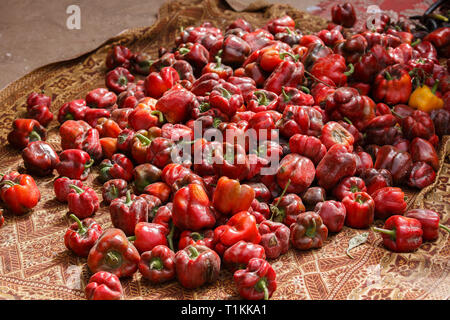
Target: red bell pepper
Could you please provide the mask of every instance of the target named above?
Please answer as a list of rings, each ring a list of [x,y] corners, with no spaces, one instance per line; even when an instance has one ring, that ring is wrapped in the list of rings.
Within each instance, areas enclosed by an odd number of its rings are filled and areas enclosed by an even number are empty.
[[[227,223],[219,226],[214,230],[214,240],[216,244],[214,249],[218,254],[222,255],[225,251],[225,250],[241,240],[258,244],[261,240],[261,236],[258,231],[256,224],[256,220],[253,215],[246,211],[241,211],[230,218]]]
[[[110,228],[105,230],[94,246],[90,251],[87,260],[87,264],[90,271],[94,273],[101,271],[106,271],[111,273],[120,278],[125,277],[130,277],[137,271],[140,258],[138,251],[128,239],[122,230],[115,228]]]
[[[230,247],[224,252],[223,257],[223,263],[226,268],[232,272],[234,272],[247,266],[250,259],[254,258],[265,259],[266,256],[264,248],[260,245],[245,241],[241,240]]]
[[[342,204],[346,207],[346,212],[345,225],[352,228],[365,228],[369,227],[372,223],[374,219],[375,202],[370,195],[365,192],[356,192],[348,195],[342,200]]]
[[[107,117],[102,117],[97,120],[95,128],[98,131],[101,138],[106,137],[108,137],[117,138],[122,131],[122,129],[117,122],[111,119],[105,118]]]
[[[170,186],[163,182],[155,182],[148,185],[144,188],[144,193],[147,194],[155,196],[160,199],[161,203],[165,203],[168,201],[171,194],[171,190]]]
[[[35,105],[31,107],[30,106],[28,113],[29,116],[33,119],[38,121],[41,125],[45,127],[52,121],[54,116],[53,114],[47,106],[43,105]]]
[[[47,143],[43,141],[36,141],[30,143],[22,152],[22,157],[24,161],[25,168],[30,172],[39,176],[45,176],[51,174],[56,166],[60,162],[59,157],[52,147]]]
[[[141,254],[145,252],[153,250],[158,245],[168,246],[168,241],[167,237],[170,231],[164,226],[159,224],[153,223],[149,223],[145,221],[141,221],[136,224],[134,231],[134,236],[127,238],[131,241],[135,241],[133,243],[136,248]],[[173,245],[171,245],[171,249],[173,250]]]
[[[113,91],[117,94],[119,94],[127,89],[127,85],[129,82],[133,82],[135,79],[134,75],[133,75],[126,69],[122,67],[116,67],[116,68],[110,71],[106,74],[105,81],[107,88]]]
[[[344,205],[340,202],[332,200],[327,200],[329,201],[320,202],[315,205],[314,211],[322,218],[323,224],[327,227],[329,232],[333,232],[336,233],[341,231],[344,225],[345,220],[346,216],[346,209]]]
[[[231,216],[241,211],[249,210],[251,204],[255,197],[255,192],[251,186],[245,184],[241,185],[238,180],[234,180],[223,176],[218,180],[217,185],[213,194],[212,200],[212,204],[216,210],[222,214]]]
[[[412,91],[412,82],[407,70],[403,66],[396,64],[397,65],[390,66],[381,71],[376,77],[372,89],[373,96],[376,101],[380,101],[390,105],[393,105],[403,103],[407,103]]]
[[[72,189],[69,187],[71,184],[81,188],[83,187],[83,183],[80,180],[70,179],[66,177],[61,177],[57,179],[53,182],[53,184],[54,192],[57,200],[61,202],[67,202],[67,196]]]
[[[325,76],[332,80],[338,87],[344,86],[347,82],[347,77],[351,75],[354,71],[354,67],[353,64],[346,65],[344,57],[338,54],[332,54],[321,58],[317,59],[310,70],[310,72],[313,76],[318,77]],[[348,67],[350,70],[346,71]]]
[[[426,241],[432,241],[436,240],[439,236],[439,229],[442,229],[450,233],[450,229],[445,225],[440,223],[440,215],[436,212],[431,210],[425,209],[410,209],[403,215],[408,218],[413,218],[419,220],[421,224],[423,232],[422,238]]]
[[[431,138],[435,134],[435,130],[433,121],[428,113],[420,110],[416,110],[412,112],[412,113],[401,120],[402,130],[403,134],[406,138],[411,140],[415,138],[415,137],[419,137],[427,140]]]
[[[87,93],[85,100],[86,101],[86,105],[92,108],[106,109],[110,109],[116,104],[117,100],[117,95],[113,92],[112,92],[105,88],[97,88]]]
[[[343,4],[338,4],[332,7],[331,9],[332,21],[336,24],[341,25],[347,28],[349,28],[353,27],[356,21],[356,14],[353,5],[347,2]]]
[[[143,277],[151,282],[155,284],[169,281],[175,278],[175,253],[166,246],[162,245],[157,245],[150,251],[142,253],[139,264],[139,270]]]
[[[33,92],[28,95],[26,102],[27,107],[27,111],[30,112],[30,109],[34,106],[39,105],[43,105],[49,108],[51,107],[52,98],[51,97],[44,94],[44,92],[39,93],[35,92]]]
[[[0,182],[0,197],[7,209],[15,215],[24,215],[37,205],[41,198],[41,194],[34,180],[30,175],[24,174],[18,174],[16,171],[3,176]]]
[[[78,99],[68,102],[64,103],[59,109],[57,118],[59,123],[62,124],[66,121],[69,120],[84,120],[85,115],[87,110],[89,109],[86,104],[86,101],[83,99]]]
[[[340,145],[345,147],[349,152],[353,152],[354,137],[351,133],[347,131],[344,127],[337,122],[333,121],[328,121],[322,128],[322,134],[320,140],[326,148],[328,150],[330,150],[332,146],[336,145]]]
[[[12,127],[12,131],[8,134],[7,139],[10,144],[14,147],[19,149],[23,149],[30,143],[34,141],[46,140],[46,131],[44,127],[37,121],[33,119],[14,119]]]
[[[299,89],[291,87],[283,87],[280,94],[278,98],[278,102],[277,109],[279,112],[283,112],[287,105],[291,105],[310,106],[314,105],[314,100],[313,96],[309,93],[309,89],[305,92]]]
[[[201,245],[206,246],[211,249],[214,249],[215,244],[214,239],[214,232],[211,228],[207,230],[204,230],[199,232],[195,231],[185,230],[180,235],[180,239],[178,243],[178,250],[181,250],[185,248],[190,245]]]
[[[371,195],[375,203],[375,217],[381,219],[386,219],[391,216],[397,214],[403,214],[406,210],[407,204],[405,201],[405,195],[401,188],[393,187],[385,187],[374,191]]]
[[[294,193],[289,193],[285,195],[286,191],[290,184],[289,180],[279,197],[275,198],[270,206],[270,210],[272,214],[270,220],[277,222],[282,222],[288,227],[295,222],[297,217],[299,213],[305,212],[305,207],[300,197]]]
[[[111,159],[106,159],[101,162],[99,167],[100,171],[100,178],[102,182],[105,182],[112,179],[122,179],[128,182],[132,181],[133,175],[133,171],[134,167],[132,161],[124,155],[119,153],[115,153]]]
[[[307,112],[305,107],[300,106],[289,105],[284,108],[283,114],[281,118],[277,123],[277,127],[282,135],[288,138],[292,137],[295,134],[307,134],[309,129],[310,124],[310,120]]]
[[[439,159],[436,151],[431,143],[426,140],[422,139],[423,138],[415,137],[410,144],[409,149],[411,156],[413,162],[420,162],[418,161],[424,162],[430,165],[436,172],[439,168]]]
[[[102,152],[102,157],[105,159],[111,159],[113,155],[117,153],[118,152],[117,145],[117,138],[106,137],[104,138],[100,138],[99,140]]]
[[[90,277],[89,281],[85,288],[86,300],[120,300],[123,294],[123,289],[119,279],[116,275],[105,271],[99,271]]]
[[[147,158],[148,151],[152,142],[155,137],[153,137],[150,131],[140,130],[132,134],[130,145],[130,152],[133,159],[136,163],[141,164],[145,163]]]
[[[71,179],[86,180],[90,172],[90,167],[93,165],[94,161],[87,152],[77,149],[67,149],[60,153],[59,157],[61,161],[56,165],[56,169],[59,175],[67,177]]]
[[[363,170],[360,176],[363,179],[367,189],[367,194],[371,194],[377,190],[384,187],[389,187],[393,185],[392,174],[388,170],[384,169],[379,169],[372,168]]]
[[[173,200],[173,222],[175,226],[182,230],[187,230],[198,231],[202,229],[213,227],[216,221],[214,214],[210,207],[210,201],[203,187],[198,184],[189,184],[189,185],[178,190],[175,194]]]
[[[159,99],[164,93],[170,89],[180,80],[177,72],[174,68],[170,67],[164,67],[158,72],[152,72],[145,78],[144,85],[146,95],[152,98]]]
[[[431,184],[435,181],[436,173],[432,167],[428,164],[424,162],[419,161],[414,163],[411,170],[407,183],[409,186],[417,188],[422,189]]]
[[[204,66],[202,70],[202,76],[203,74],[212,73],[216,73],[219,77],[220,78],[226,80],[230,78],[233,74],[233,69],[229,66],[226,65],[222,63],[222,59],[220,55],[216,55],[215,58],[215,62],[211,62]],[[221,54],[220,50],[219,53]]]
[[[209,96],[209,102],[211,107],[216,108],[220,110],[231,118],[235,114],[238,109],[240,109],[244,102],[242,95],[239,88],[231,83],[222,83],[215,86],[212,90]]]
[[[232,67],[239,67],[245,60],[250,53],[251,52],[251,48],[249,44],[245,40],[234,35],[229,35],[223,40],[222,51],[222,59],[223,63]]]
[[[290,180],[289,186],[287,188],[287,192],[292,193],[299,193],[305,190],[310,186],[314,179],[316,172],[313,162],[309,159],[298,154],[293,153],[285,156],[281,161],[276,176],[278,185],[282,188],[286,188]]]
[[[234,281],[237,286],[239,294],[243,299],[250,300],[268,300],[276,289],[277,288],[276,277],[276,273],[268,262],[263,259],[258,258],[252,258],[249,262],[246,269],[241,269],[236,271],[233,276]]]
[[[423,230],[420,221],[414,218],[410,218],[399,215],[393,215],[385,221],[383,228],[372,227],[372,230],[381,233],[383,240],[383,244],[390,250],[397,252],[411,252],[419,248],[422,243]]]
[[[118,151],[123,153],[126,154],[131,154],[131,150],[132,142],[136,131],[126,128],[121,131],[117,137],[117,147]]]
[[[75,185],[68,185],[72,189],[67,196],[68,207],[70,212],[72,213],[80,219],[83,219],[92,216],[99,208],[99,200],[95,190],[89,187],[85,186],[81,188]]]
[[[146,53],[140,52],[136,52],[138,53],[135,53],[131,56],[130,61],[131,69],[135,72],[139,74],[147,76],[150,72],[150,68],[153,62],[151,56]]]
[[[302,84],[304,75],[304,68],[303,64],[299,61],[295,62],[285,60],[280,63],[267,79],[264,84],[264,89],[275,93],[279,95],[282,91],[282,87],[296,87],[301,84]]]
[[[70,218],[75,221],[67,230],[64,236],[64,241],[66,248],[72,251],[77,255],[81,257],[87,257],[90,250],[94,245],[103,232],[101,226],[94,220],[90,218],[87,218],[80,221],[76,215],[72,214],[71,213]]]
[[[318,248],[322,247],[323,243],[327,238],[328,234],[328,229],[323,222],[321,218],[317,213],[310,211],[299,214],[295,222],[290,225],[290,242],[294,248],[301,250],[308,250],[314,248]]]
[[[147,153],[146,158],[144,162],[150,163],[161,169],[165,167],[167,164],[172,163],[172,152],[175,147],[177,147],[174,142],[168,139],[161,137],[156,137],[151,143],[148,149],[147,148]]]
[[[275,259],[284,254],[288,251],[289,247],[290,229],[285,225],[281,223],[276,222],[269,220],[265,220],[258,225],[258,230],[261,235],[261,239],[260,244],[264,249],[266,256],[270,259]]]
[[[316,176],[319,185],[327,190],[332,189],[339,181],[341,179],[345,177],[354,175],[356,171],[356,162],[355,155],[349,152],[347,148],[343,145],[339,144],[335,144],[329,149],[327,153],[322,159],[317,166],[316,171]]]
[[[340,201],[348,195],[352,193],[359,192],[367,192],[367,188],[366,188],[364,180],[358,177],[347,177],[342,179],[339,183],[333,190],[333,195]]]
[[[126,196],[115,199],[111,201],[109,208],[112,223],[114,227],[120,229],[128,236],[134,235],[136,225],[141,222],[148,222],[148,205],[146,200],[142,198],[135,195],[131,195],[131,191],[127,190]]]
[[[220,258],[216,252],[205,246],[197,245],[190,245],[185,248],[177,252],[174,259],[177,278],[181,285],[186,288],[191,289],[197,288],[205,284],[212,283],[218,279],[220,268]]]
[[[411,155],[407,152],[401,152],[395,147],[388,145],[384,145],[386,146],[381,147],[377,153],[376,160],[374,166],[375,169],[387,169],[392,174],[393,182],[396,184],[400,184],[404,182],[409,176],[412,166],[412,160]]]
[[[393,144],[400,136],[401,138],[401,133],[397,125],[398,121],[394,115],[390,114],[385,114],[374,118],[370,121],[368,123],[364,129],[364,133],[366,133],[366,140],[365,138],[367,144],[375,144],[380,145]]]
[[[432,109],[430,116],[433,121],[435,129],[435,133],[440,137],[444,136],[445,135],[450,135],[450,126],[448,126],[448,123],[450,123],[450,108],[449,110],[443,109],[434,109],[433,111]]]
[[[131,50],[124,46],[120,45],[115,45],[108,51],[106,59],[106,67],[109,69],[113,69],[120,66],[120,67],[129,68],[130,66],[130,60],[133,54],[132,54]]]
[[[125,196],[128,189],[128,185],[126,180],[121,179],[111,179],[113,180],[109,180],[103,184],[102,189],[102,197],[104,202],[109,205],[110,204],[112,200]]]
[[[215,173],[219,176],[226,176],[231,179],[236,179],[240,181],[245,179],[248,175],[250,169],[250,165],[244,149],[240,144],[233,144],[226,142],[222,144],[222,148],[216,149],[216,154],[215,156],[217,160],[214,162],[213,166]]]
[[[181,44],[175,52],[174,55],[176,60],[185,60],[191,64],[194,70],[195,75],[198,76],[200,75],[202,70],[208,63],[210,59],[209,51],[200,43],[184,43],[186,44]]]
[[[308,211],[313,211],[318,202],[324,202],[326,199],[326,192],[324,188],[318,187],[309,187],[302,195],[302,202],[304,203],[305,207]]]
[[[160,98],[156,104],[156,109],[163,113],[164,117],[167,122],[174,124],[183,122],[187,119],[190,109],[196,101],[195,95],[191,92],[185,89],[178,89],[176,90],[171,90],[165,94]]]
[[[158,110],[155,110],[155,105],[157,102],[154,98],[152,103],[140,103],[129,113],[128,118],[128,123],[131,128],[136,131],[141,130],[147,130],[155,126],[161,126],[164,122],[164,117],[162,112]]]

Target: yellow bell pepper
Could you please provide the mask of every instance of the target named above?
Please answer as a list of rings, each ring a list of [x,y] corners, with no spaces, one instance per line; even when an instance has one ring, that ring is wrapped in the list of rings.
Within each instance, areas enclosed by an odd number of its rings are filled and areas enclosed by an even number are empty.
[[[439,81],[436,81],[432,88],[425,85],[418,87],[414,90],[410,96],[408,104],[410,107],[418,109],[425,112],[430,112],[435,109],[443,108],[444,104],[444,100],[435,95],[435,93],[439,84]]]

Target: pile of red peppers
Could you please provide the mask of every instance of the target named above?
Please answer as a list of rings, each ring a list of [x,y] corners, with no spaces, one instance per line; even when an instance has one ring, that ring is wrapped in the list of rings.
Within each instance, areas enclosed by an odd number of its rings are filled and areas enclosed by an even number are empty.
[[[425,241],[437,240],[440,228],[449,231],[438,212],[421,209],[407,210],[403,187],[421,189],[433,183],[439,166],[437,151],[441,137],[450,133],[450,70],[442,64],[443,58],[449,58],[450,28],[440,28],[422,38],[414,38],[409,24],[393,21],[385,14],[372,29],[353,30],[356,14],[350,3],[333,6],[331,24],[317,34],[303,35],[292,18],[287,16],[269,21],[261,28],[254,28],[245,20],[239,18],[222,31],[208,22],[184,28],[177,34],[174,49],[160,48],[158,58],[117,44],[107,53],[105,87],[92,89],[82,98],[64,103],[56,112],[62,149],[57,151],[46,141],[47,127],[53,119],[50,96],[32,92],[27,99],[27,117],[14,120],[8,139],[10,145],[20,150],[27,173],[40,176],[51,175],[55,169],[59,176],[53,181],[56,200],[69,204],[68,228],[64,238],[65,246],[76,255],[85,258],[92,276],[86,287],[86,299],[122,299],[123,292],[120,280],[138,273],[152,284],[177,280],[183,287],[191,289],[216,281],[223,267],[233,273],[238,294],[245,299],[269,299],[277,288],[275,269],[269,263],[292,248],[299,250],[317,249],[327,244],[328,236],[347,227],[358,229],[371,228],[381,234],[386,248],[395,252],[413,252]],[[40,201],[40,192],[32,176],[13,171],[3,175],[0,182],[0,196],[5,209],[16,215],[27,214]],[[104,229],[94,220],[102,200],[108,206],[113,227]],[[95,165],[100,170],[96,183],[102,183],[101,197],[85,182]],[[207,130],[235,135],[220,142],[197,133],[200,125],[202,134]],[[181,156],[183,148],[200,150],[204,156],[199,163]],[[259,145],[254,149],[248,138],[238,143],[251,129],[258,130]],[[382,228],[374,226],[374,221],[385,221]],[[272,165],[276,167],[272,173],[263,172]]]

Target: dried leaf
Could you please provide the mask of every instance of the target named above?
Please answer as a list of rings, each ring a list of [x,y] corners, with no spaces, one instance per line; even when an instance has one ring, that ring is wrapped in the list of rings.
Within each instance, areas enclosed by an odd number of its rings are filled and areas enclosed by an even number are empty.
[[[350,255],[349,251],[354,248],[360,245],[365,243],[367,241],[369,234],[370,233],[366,232],[355,236],[349,240],[348,249],[347,247],[346,253],[350,258],[354,259],[354,257]]]

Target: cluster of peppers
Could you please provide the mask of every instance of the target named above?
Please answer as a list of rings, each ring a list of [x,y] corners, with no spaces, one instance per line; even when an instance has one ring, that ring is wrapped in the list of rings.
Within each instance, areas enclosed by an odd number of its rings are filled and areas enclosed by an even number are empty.
[[[86,288],[87,299],[120,299],[123,294],[120,279],[138,272],[151,283],[161,283],[177,279],[183,287],[191,289],[216,281],[222,266],[232,272],[240,296],[245,299],[269,299],[276,289],[276,273],[266,259],[276,259],[291,247],[306,250],[323,247],[330,233],[340,232],[344,226],[361,229],[369,228],[376,219],[386,220],[383,228],[372,228],[382,233],[385,247],[397,252],[409,252],[419,247],[423,240],[436,240],[440,227],[448,230],[435,211],[414,209],[406,212],[405,195],[399,185],[422,188],[434,182],[439,165],[436,149],[441,136],[449,134],[450,106],[449,73],[437,60],[449,52],[450,34],[439,29],[417,40],[407,27],[401,27],[384,14],[379,25],[344,37],[344,28],[352,27],[356,19],[353,7],[349,3],[332,7],[333,23],[315,35],[303,35],[290,16],[272,20],[256,30],[244,19],[236,20],[223,32],[208,22],[180,30],[172,51],[160,47],[158,59],[120,45],[114,46],[107,55],[105,88],[96,88],[80,99],[64,103],[58,110],[62,151],[58,154],[45,140],[51,99],[43,94],[31,93],[27,102],[33,119],[16,119],[8,139],[11,145],[21,149],[26,169],[37,175],[47,175],[56,170],[60,176],[53,183],[57,200],[68,204],[72,222],[64,237],[65,246],[79,256],[86,258],[88,267],[93,274]],[[0,182],[0,196],[10,210],[22,215],[36,205],[40,195],[32,177],[13,172],[4,176]],[[113,227],[104,230],[93,218],[101,203],[94,189],[84,184],[94,164],[98,165],[103,202],[108,206]],[[269,134],[257,150],[251,150],[247,140],[241,145],[233,139],[245,135],[248,129],[265,129]],[[236,134],[220,142],[194,137],[194,129],[199,124],[207,128]],[[195,164],[189,158],[175,163],[172,155],[180,146],[192,148],[210,156]],[[274,174],[264,175],[261,170],[270,165],[273,153],[281,160]],[[223,161],[208,161],[213,155]]]

